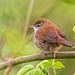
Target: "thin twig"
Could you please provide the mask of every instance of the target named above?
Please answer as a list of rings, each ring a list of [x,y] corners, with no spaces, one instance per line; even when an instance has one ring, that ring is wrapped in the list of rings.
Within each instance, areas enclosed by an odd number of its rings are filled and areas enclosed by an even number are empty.
[[[8,75],[12,68],[12,64],[13,64],[12,58],[8,58],[7,62],[8,60],[10,62],[7,67],[4,73],[4,75]]]
[[[9,59],[5,57],[1,54],[3,53],[1,52],[4,46],[7,36],[7,35],[10,31],[11,27],[11,23],[10,21],[8,25],[4,31],[0,40],[0,55],[3,61],[9,61],[6,59]],[[5,71],[4,75],[8,75],[8,74],[10,71],[12,67],[11,65],[13,64],[11,62],[8,67],[7,65],[7,69]]]
[[[29,5],[27,14],[25,23],[24,30],[24,34],[23,35],[21,44],[18,48],[18,49],[14,50],[18,52],[14,52],[14,55],[11,57],[16,57],[14,56],[20,52],[20,51],[25,45],[28,41],[29,40],[31,39],[32,35],[32,34],[29,36],[27,38],[28,38],[30,39],[26,39],[27,32],[28,30],[29,23],[31,14],[33,8],[34,2],[34,0],[30,0],[30,4]]]
[[[40,55],[41,54],[36,55],[32,55],[19,57],[12,60],[13,61],[12,66],[13,66],[24,63],[29,62],[41,60],[49,59],[53,59],[55,57],[50,53],[46,53],[46,56]],[[59,52],[56,54],[56,58],[54,59],[63,59],[70,58],[72,58],[70,59],[75,58],[75,51],[69,51],[67,52]],[[10,62],[11,61],[8,61],[0,63],[0,70],[2,70],[6,68],[7,68],[7,67]]]
[[[0,55],[3,61],[4,59],[4,62],[6,58],[3,56],[1,50],[2,52],[3,47],[7,37],[7,35],[10,31],[11,27],[11,22],[9,22],[9,23],[5,30],[4,31],[0,40]]]
[[[25,23],[24,32],[24,39],[26,35],[27,34],[29,22],[30,20],[32,9],[33,8],[34,0],[31,0],[29,6],[26,19]]]

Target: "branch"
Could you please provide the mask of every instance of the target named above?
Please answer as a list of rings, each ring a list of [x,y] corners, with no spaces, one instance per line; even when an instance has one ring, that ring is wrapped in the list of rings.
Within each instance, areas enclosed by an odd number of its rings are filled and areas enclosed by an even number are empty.
[[[12,66],[18,65],[19,64],[28,62],[41,60],[48,59],[53,59],[54,58],[52,54],[50,53],[46,53],[46,56],[40,55],[42,54],[34,55],[24,56],[13,59],[12,60],[13,63],[12,64]],[[75,51],[69,51],[67,52],[59,52],[56,54],[56,58],[54,59],[63,59],[66,58],[64,59],[69,58],[75,58]],[[8,68],[6,67],[10,64],[8,63],[11,63],[11,61],[8,61],[0,63],[0,70],[2,70],[6,68]]]

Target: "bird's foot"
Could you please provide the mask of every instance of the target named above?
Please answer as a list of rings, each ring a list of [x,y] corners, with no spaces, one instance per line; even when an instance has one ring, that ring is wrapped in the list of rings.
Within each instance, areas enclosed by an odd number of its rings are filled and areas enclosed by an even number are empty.
[[[42,50],[40,54],[43,54],[41,55],[45,56],[45,54]]]
[[[56,57],[56,53],[54,51],[54,59]]]
[[[57,51],[54,51],[54,58],[56,58],[56,55]]]

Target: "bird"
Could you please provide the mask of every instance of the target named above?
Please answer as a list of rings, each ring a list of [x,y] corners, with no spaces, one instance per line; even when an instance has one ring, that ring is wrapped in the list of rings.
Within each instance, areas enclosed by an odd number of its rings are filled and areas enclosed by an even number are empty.
[[[42,50],[41,53],[41,54],[45,55],[46,52],[50,52],[54,55],[54,59],[56,56],[56,52],[62,48],[62,46],[65,46],[70,47],[75,46],[75,43],[69,42],[64,34],[57,26],[47,19],[43,18],[39,18],[32,26],[29,27],[32,27],[34,29],[34,33],[33,40],[36,45],[36,46]]]

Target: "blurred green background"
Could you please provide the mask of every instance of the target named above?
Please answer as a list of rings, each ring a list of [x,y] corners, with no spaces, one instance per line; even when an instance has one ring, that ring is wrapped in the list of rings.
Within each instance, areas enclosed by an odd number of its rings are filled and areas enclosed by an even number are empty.
[[[38,54],[40,53],[40,49],[35,46],[33,42],[32,35],[33,37],[32,31],[33,33],[33,29],[28,28],[28,25],[32,25],[38,18],[44,18],[48,19],[58,26],[65,34],[67,37],[69,41],[75,42],[74,38],[75,36],[72,30],[73,26],[75,26],[75,0],[0,0],[0,54],[6,57],[12,57],[16,58],[17,57],[29,55]],[[58,60],[61,61],[65,66],[65,68],[60,70],[57,70],[57,75],[73,75],[75,72],[75,59],[62,59]],[[22,68],[24,65],[29,64],[34,64],[36,66],[37,63],[39,63],[39,61],[35,62],[24,63],[13,67],[12,68],[10,72],[9,75],[16,75],[16,74],[20,68]],[[75,49],[66,47],[64,47],[59,51],[68,51],[72,50],[74,51]],[[0,70],[0,75],[4,75],[2,74],[6,71],[4,70],[2,70],[1,72]],[[0,62],[2,62],[1,58],[0,57]],[[53,72],[51,72],[51,75],[53,75]],[[31,3],[31,7],[30,5]],[[28,15],[30,16],[27,16]]]

